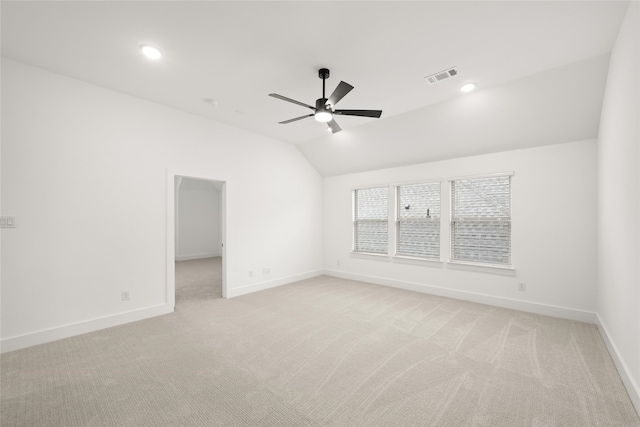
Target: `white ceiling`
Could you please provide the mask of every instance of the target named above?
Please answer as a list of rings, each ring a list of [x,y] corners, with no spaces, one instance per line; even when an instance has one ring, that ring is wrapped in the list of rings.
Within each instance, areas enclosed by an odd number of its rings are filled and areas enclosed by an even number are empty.
[[[462,82],[473,81],[478,84],[475,100],[481,92],[525,78],[609,53],[629,2],[601,1],[501,1],[493,2],[375,1],[224,2],[210,1],[14,2],[2,1],[2,55],[16,60],[298,145],[322,175],[350,172],[349,166],[330,169],[331,144],[357,137],[368,138],[406,125],[411,116],[444,101],[453,102],[466,96],[457,91]],[[323,66],[332,70],[326,90],[329,94],[342,79],[356,88],[339,103],[341,109],[383,109],[382,119],[343,117],[337,119],[344,131],[330,136],[324,125],[309,119],[282,126],[276,122],[310,113],[305,108],[266,96],[273,92],[310,104],[320,97],[322,85],[316,71]],[[455,65],[460,75],[432,86],[422,78]],[[144,42],[161,48],[164,57],[155,63],[144,58],[137,48]],[[585,62],[574,70],[603,80],[601,60]],[[592,102],[601,102],[602,81],[583,89],[593,92]],[[400,164],[415,160],[415,156],[393,160]],[[207,104],[203,99],[215,99],[218,106]],[[374,167],[363,165],[358,170]]]
[[[395,116],[379,122],[298,144],[298,148],[324,177],[435,161],[567,142],[589,140],[597,137],[608,66],[609,55],[605,54],[500,85],[488,88]]]

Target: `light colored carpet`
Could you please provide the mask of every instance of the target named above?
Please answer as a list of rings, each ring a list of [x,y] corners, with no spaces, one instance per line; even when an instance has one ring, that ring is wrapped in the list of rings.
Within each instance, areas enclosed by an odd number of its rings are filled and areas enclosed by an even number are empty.
[[[205,301],[215,298],[221,298],[222,294],[222,283],[221,260],[221,257],[211,258],[175,262],[176,282],[176,306],[182,305],[183,302],[188,303],[193,303],[198,300]]]
[[[179,280],[177,310],[171,314],[5,354],[1,357],[1,426],[461,426],[640,426],[640,422],[595,326],[384,287],[323,276],[228,300],[218,298],[204,260],[190,270],[178,262],[177,275],[191,275],[201,286]]]

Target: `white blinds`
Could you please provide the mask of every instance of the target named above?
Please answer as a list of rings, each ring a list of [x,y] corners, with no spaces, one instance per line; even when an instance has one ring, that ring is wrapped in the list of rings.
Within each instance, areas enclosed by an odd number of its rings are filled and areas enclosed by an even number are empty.
[[[360,252],[387,254],[388,242],[388,187],[372,188],[354,190],[354,252]]]
[[[511,254],[510,238],[511,226],[510,194],[511,188],[511,180],[509,175],[482,178],[466,179],[459,179],[451,182],[452,201],[451,226],[451,246],[452,260],[502,265],[509,265]]]
[[[397,206],[396,217],[396,255],[438,259],[440,255],[440,182],[431,182],[418,184],[402,185],[396,187]]]

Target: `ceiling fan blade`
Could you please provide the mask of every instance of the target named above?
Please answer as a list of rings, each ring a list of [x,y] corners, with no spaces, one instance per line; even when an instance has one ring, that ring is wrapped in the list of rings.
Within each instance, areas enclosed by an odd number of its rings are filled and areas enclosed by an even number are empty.
[[[335,110],[332,114],[341,115],[357,116],[377,118],[381,117],[382,112],[381,110]]]
[[[270,96],[279,99],[296,104],[305,107],[309,108],[315,111],[315,107],[313,107],[307,104],[288,98],[278,94],[272,93],[268,95]]]
[[[336,133],[342,130],[340,126],[338,125],[336,121],[332,119],[331,121],[327,122],[328,125],[331,130],[332,133]]]
[[[306,115],[291,119],[284,121],[278,123],[280,124],[286,124],[314,116],[314,114],[308,114],[310,115]]]
[[[351,91],[354,87],[348,84],[343,81],[342,80],[328,99],[326,103],[331,105],[332,107],[336,105],[336,103],[340,101],[345,95]]]

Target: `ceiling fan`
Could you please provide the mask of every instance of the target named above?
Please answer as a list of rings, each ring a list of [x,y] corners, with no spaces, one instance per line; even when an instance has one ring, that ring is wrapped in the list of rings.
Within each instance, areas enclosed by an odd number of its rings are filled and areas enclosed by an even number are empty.
[[[355,116],[379,118],[382,112],[381,110],[336,110],[335,106],[345,95],[351,91],[354,87],[342,81],[339,84],[329,98],[325,98],[325,80],[330,76],[330,72],[327,68],[322,68],[318,71],[318,75],[322,80],[323,84],[322,97],[316,100],[315,107],[283,96],[275,93],[268,94],[269,96],[299,105],[311,109],[314,113],[283,121],[279,124],[287,124],[310,117],[314,117],[316,121],[327,123],[329,129],[333,134],[342,130],[333,117],[334,115]]]

